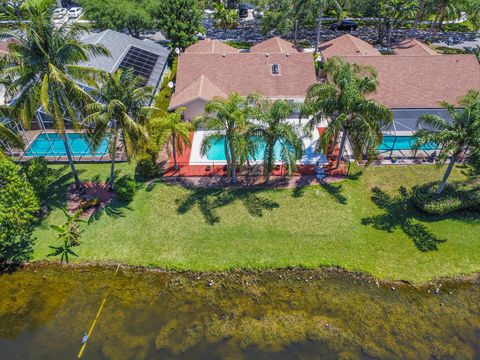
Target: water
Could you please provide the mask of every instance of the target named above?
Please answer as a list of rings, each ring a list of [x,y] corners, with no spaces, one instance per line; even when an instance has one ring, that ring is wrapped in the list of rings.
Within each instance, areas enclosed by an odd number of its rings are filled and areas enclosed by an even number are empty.
[[[66,156],[65,146],[60,135],[56,133],[42,133],[37,136],[25,153],[25,156],[44,156],[48,157],[61,156]],[[104,139],[96,151],[92,154],[88,141],[83,134],[73,133],[67,133],[67,136],[71,151],[72,156],[101,156],[108,153],[108,138]]]
[[[225,139],[223,138],[221,139],[212,141],[211,145],[207,153],[207,159],[214,161],[226,161],[225,152]],[[263,161],[265,152],[266,145],[265,141],[259,138],[254,137],[254,140],[257,145],[257,150],[254,157],[250,160],[257,161]],[[274,146],[274,159],[278,161],[282,160],[281,156],[282,146],[280,142],[277,142]]]
[[[37,266],[0,276],[0,359],[74,359],[80,349],[84,332],[88,330],[107,291],[112,289],[85,351],[83,359],[356,359],[480,359],[480,283],[444,283],[437,295],[433,285],[419,288],[401,284],[377,286],[375,281],[338,272],[292,271],[278,271],[208,275],[149,272],[139,270],[119,271],[117,277],[113,276],[115,268],[85,267],[71,268]]]
[[[403,150],[413,150],[415,143],[415,138],[412,136],[384,136],[382,144],[377,148],[382,151]],[[435,150],[439,147],[434,144],[426,144],[420,147],[421,150]]]

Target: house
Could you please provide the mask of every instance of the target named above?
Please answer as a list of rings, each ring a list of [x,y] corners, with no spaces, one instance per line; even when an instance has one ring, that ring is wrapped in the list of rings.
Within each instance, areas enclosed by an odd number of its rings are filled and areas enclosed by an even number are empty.
[[[334,56],[342,57],[352,63],[372,66],[377,70],[378,86],[376,92],[369,97],[392,109],[395,121],[391,129],[385,132],[385,138],[390,142],[381,148],[391,152],[398,150],[405,156],[411,148],[410,143],[399,148],[400,143],[405,144],[407,139],[403,138],[397,141],[400,137],[411,137],[418,128],[417,123],[418,118],[421,114],[430,113],[439,115],[448,120],[448,113],[441,108],[440,101],[447,101],[454,104],[458,104],[458,100],[471,89],[480,89],[480,66],[475,55],[445,55],[439,54],[425,44],[413,39],[406,39],[393,47],[394,55],[381,55],[373,46],[351,35],[345,35],[322,44],[321,53],[323,59],[328,59]]]
[[[179,56],[175,92],[170,103],[169,109],[173,110],[180,107],[185,107],[184,118],[190,120],[203,113],[206,102],[216,97],[225,97],[234,92],[246,97],[253,92],[258,92],[271,99],[285,99],[297,102],[303,102],[309,86],[317,81],[312,54],[302,52],[292,44],[278,37],[274,37],[252,47],[249,52],[243,52],[216,40],[203,40],[187,48],[184,53]]]
[[[104,56],[99,56],[93,57],[87,62],[81,65],[94,68],[107,72],[112,73],[119,68],[132,68],[135,74],[145,77],[145,85],[152,87],[154,93],[156,93],[161,83],[162,76],[166,66],[169,53],[169,49],[148,39],[142,40],[133,37],[113,30],[108,29],[97,33],[90,33],[85,36],[82,41],[89,44],[102,45],[108,49],[111,55],[110,57]]]
[[[148,39],[142,40],[133,37],[129,35],[108,29],[103,31],[87,33],[82,37],[81,41],[88,44],[102,45],[110,51],[110,56],[99,55],[91,57],[89,60],[80,64],[82,66],[89,67],[110,73],[114,72],[120,68],[131,68],[135,74],[144,77],[146,85],[152,87],[152,102],[154,95],[158,92],[164,71],[167,65],[167,60],[169,53],[169,49]],[[53,127],[52,121],[43,111],[38,112],[39,121],[38,128],[49,128]],[[88,84],[81,84],[85,89],[89,90]]]
[[[81,41],[88,44],[104,45],[109,51],[111,56],[100,55],[92,57],[87,61],[80,64],[80,65],[112,73],[120,68],[132,68],[134,73],[144,77],[144,84],[152,87],[152,101],[161,84],[163,73],[166,67],[169,49],[150,40],[142,40],[134,38],[128,35],[111,30],[106,30],[101,32],[85,33]],[[31,127],[27,132],[20,124],[16,124],[26,143],[26,150],[19,155],[20,160],[43,155],[48,161],[65,161],[66,157],[65,148],[61,138],[56,133],[52,119],[40,108],[37,112],[36,120],[32,122]],[[104,139],[97,151],[93,152],[87,139],[80,133],[70,128],[69,119],[65,118],[67,130],[67,138],[71,145],[71,153],[75,161],[109,161],[108,148],[108,139]],[[86,91],[91,90],[87,84],[79,83]]]

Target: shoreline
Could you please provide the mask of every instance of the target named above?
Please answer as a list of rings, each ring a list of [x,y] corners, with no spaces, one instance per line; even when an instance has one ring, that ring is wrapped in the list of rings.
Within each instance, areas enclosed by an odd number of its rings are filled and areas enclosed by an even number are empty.
[[[119,265],[121,270],[130,271],[138,271],[148,273],[166,274],[170,275],[174,274],[199,278],[205,279],[206,277],[215,278],[235,277],[241,275],[271,275],[277,273],[281,277],[285,275],[297,276],[298,281],[301,275],[312,276],[333,276],[337,275],[351,278],[354,281],[361,281],[367,283],[374,283],[378,286],[406,286],[418,289],[440,284],[457,284],[466,283],[474,285],[480,285],[480,270],[469,274],[461,274],[430,279],[424,282],[415,282],[399,279],[380,279],[366,272],[356,271],[351,271],[338,266],[328,266],[312,269],[296,267],[263,269],[237,269],[213,271],[171,270],[162,268],[137,265],[130,265],[112,261],[87,261],[68,263],[68,264],[57,261],[38,260],[24,263],[10,270],[0,272],[0,275],[6,274],[24,269],[31,270],[37,268],[75,269],[96,268],[110,269],[114,270]]]

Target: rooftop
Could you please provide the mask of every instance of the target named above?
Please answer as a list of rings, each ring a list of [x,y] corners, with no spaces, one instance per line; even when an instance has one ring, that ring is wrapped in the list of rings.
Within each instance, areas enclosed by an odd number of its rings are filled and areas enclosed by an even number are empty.
[[[378,87],[376,92],[370,97],[389,107],[400,109],[439,108],[439,101],[447,101],[455,104],[461,96],[465,95],[469,89],[480,89],[480,66],[475,55],[440,55],[423,43],[412,39],[407,39],[394,46],[394,55],[382,55],[371,45],[351,35],[345,35],[325,43],[320,47],[323,58],[327,59],[334,56],[345,57],[349,62],[365,65],[370,65],[376,68],[378,75]]]
[[[412,56],[349,56],[345,57],[349,62],[365,65],[373,65],[378,71],[378,89],[371,97],[388,107],[393,108],[439,108],[439,101],[447,101],[455,104],[460,97],[466,94],[469,89],[480,89],[480,66],[474,54],[470,55]]]
[[[146,80],[146,84],[156,88],[160,80],[170,51],[165,47],[150,40],[141,40],[125,34],[112,30],[106,30],[101,32],[88,34],[82,39],[85,43],[104,45],[110,52],[112,57],[102,56],[93,57],[82,65],[96,68],[111,73],[121,66],[127,64],[134,67],[134,70],[140,69],[139,74],[151,74]],[[149,60],[150,64],[145,64],[145,60]],[[145,54],[149,56],[138,56]],[[125,62],[122,62],[125,58]]]
[[[395,55],[408,56],[416,56],[437,55],[441,55],[427,45],[415,39],[406,39],[393,46],[394,51]]]
[[[374,56],[381,55],[380,52],[368,43],[360,39],[349,34],[346,34],[326,42],[320,45],[319,49],[321,53],[323,58],[326,59],[336,56]]]
[[[265,48],[270,48],[271,43],[264,45],[249,53],[205,52],[195,52],[199,49],[217,49],[221,48],[217,41],[210,39],[208,43],[193,45],[194,51],[189,48],[179,56],[175,93],[170,104],[171,109],[181,106],[198,99],[209,100],[216,96],[226,97],[230,93],[235,92],[245,96],[253,92],[259,92],[268,97],[275,98],[304,98],[309,86],[316,82],[316,78],[312,54],[287,51],[282,45],[283,52],[260,52],[258,49]],[[277,65],[278,73],[274,72],[274,65]]]

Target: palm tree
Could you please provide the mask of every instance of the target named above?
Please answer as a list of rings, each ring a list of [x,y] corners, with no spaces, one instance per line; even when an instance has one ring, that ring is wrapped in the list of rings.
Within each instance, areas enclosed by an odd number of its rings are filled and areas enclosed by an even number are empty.
[[[111,169],[109,183],[113,187],[115,175],[114,171],[117,152],[117,142],[121,142],[126,155],[129,160],[143,148],[148,138],[147,132],[143,124],[147,119],[151,109],[145,105],[151,95],[151,88],[143,85],[145,80],[140,76],[135,76],[131,69],[118,69],[112,74],[100,74],[100,86],[92,90],[92,94],[98,101],[86,106],[85,110],[88,115],[84,118],[84,123],[87,129],[87,136],[91,139],[93,150],[97,149],[105,138],[109,136],[109,153],[111,160]]]
[[[204,137],[201,148],[201,153],[204,155],[208,152],[213,142],[224,139],[224,148],[227,165],[227,173],[233,184],[237,182],[236,167],[243,164],[242,160],[246,161],[246,157],[242,156],[248,149],[248,145],[244,136],[249,125],[248,116],[249,110],[247,100],[237,93],[231,93],[227,99],[221,98],[215,98],[207,103],[205,107],[205,114],[196,120],[196,124],[211,132],[210,134]]]
[[[331,4],[334,8],[337,15],[337,21],[339,21],[343,12],[344,5],[345,7],[349,1],[329,0],[319,0],[319,4],[318,5],[319,9],[317,21],[317,27],[315,47],[315,51],[318,51],[318,49],[320,42],[321,25],[323,20],[323,17],[325,6]]]
[[[419,149],[426,144],[435,144],[441,147],[437,160],[437,164],[442,165],[450,158],[450,162],[438,187],[436,194],[442,193],[453,168],[460,155],[470,152],[474,156],[480,155],[480,91],[476,90],[470,90],[460,103],[464,110],[457,110],[454,105],[447,102],[442,102],[441,105],[449,114],[451,121],[448,121],[436,115],[430,114],[424,114],[418,119],[418,124],[426,127],[418,130],[415,135],[416,142],[415,149]]]
[[[376,149],[383,139],[382,130],[393,123],[393,114],[388,108],[372,100],[367,99],[366,95],[374,92],[377,86],[376,71],[373,67],[351,64],[340,58],[335,57],[328,60],[323,67],[327,82],[315,84],[309,88],[302,114],[312,116],[307,127],[308,132],[320,125],[323,119],[329,119],[328,125],[320,139],[320,147],[325,154],[332,139],[335,144],[340,133],[342,134],[336,168],[339,168],[345,147],[347,138],[350,137],[353,148],[355,158],[359,160],[366,154],[368,162],[372,159]]]
[[[185,108],[178,108],[175,112],[170,113],[163,117],[156,117],[150,120],[150,132],[156,134],[157,139],[155,139],[158,144],[157,145],[170,141],[171,143],[174,162],[174,169],[178,171],[177,152],[181,155],[183,152],[183,146],[191,147],[190,136],[190,132],[194,130],[193,124],[182,119],[182,114]]]
[[[24,149],[24,144],[23,139],[16,133],[10,129],[3,123],[0,120],[0,157],[4,156],[7,149],[11,147]]]
[[[273,102],[263,98],[257,101],[254,117],[256,121],[252,126],[250,133],[255,136],[261,139],[265,142],[264,164],[265,183],[269,183],[271,173],[274,167],[275,157],[274,148],[276,143],[281,145],[281,157],[287,168],[288,174],[294,171],[297,159],[301,158],[303,147],[302,141],[299,135],[297,127],[286,121],[292,114],[294,110],[294,106],[285,100],[277,100]]]
[[[80,245],[80,239],[82,232],[79,227],[78,222],[86,222],[80,219],[83,210],[77,210],[74,214],[69,214],[67,211],[63,210],[66,217],[66,220],[64,224],[60,226],[53,224],[49,227],[57,233],[57,238],[63,243],[59,246],[49,246],[54,251],[47,256],[56,256],[61,255],[61,261],[65,260],[67,264],[69,261],[69,255],[78,256],[71,249],[72,247]]]
[[[97,71],[78,64],[88,60],[90,56],[103,55],[108,55],[108,51],[103,46],[85,44],[79,41],[81,34],[88,30],[85,26],[76,24],[64,25],[58,28],[53,25],[51,12],[32,5],[26,8],[29,23],[19,23],[20,30],[7,34],[19,41],[10,45],[10,53],[1,60],[11,66],[5,66],[1,74],[2,82],[6,84],[6,93],[9,98],[16,99],[13,107],[17,117],[28,128],[40,106],[52,119],[56,129],[63,141],[69,164],[75,180],[75,188],[80,188],[81,184],[73,161],[67,136],[64,116],[68,116],[73,128],[78,128],[79,124],[77,111],[83,108],[85,104],[93,102],[92,98],[78,83],[79,81],[89,84],[93,82],[94,75]]]
[[[225,29],[233,29],[237,27],[239,23],[237,19],[238,17],[237,11],[234,9],[230,9],[226,8],[222,1],[214,4],[214,12],[212,16],[215,26],[215,27]]]

